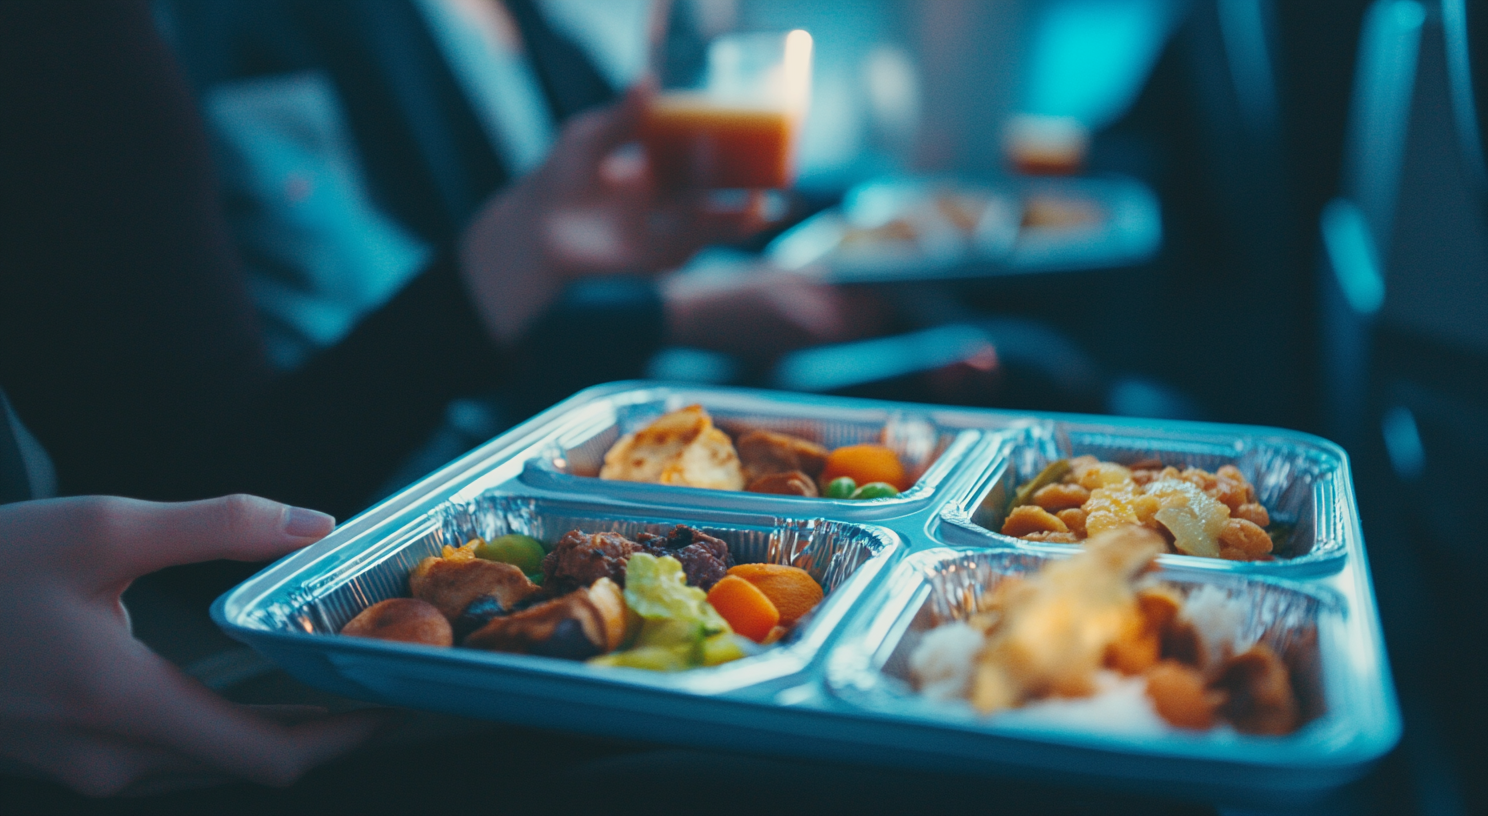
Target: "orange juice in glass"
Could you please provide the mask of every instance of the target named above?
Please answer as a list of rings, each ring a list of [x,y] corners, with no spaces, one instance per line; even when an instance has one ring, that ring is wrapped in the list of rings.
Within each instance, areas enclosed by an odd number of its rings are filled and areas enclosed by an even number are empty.
[[[706,69],[699,84],[680,88],[664,86],[648,105],[641,134],[657,185],[668,189],[787,188],[794,182],[797,137],[809,103],[812,39],[806,31],[796,30],[786,33],[729,34],[709,42]]]

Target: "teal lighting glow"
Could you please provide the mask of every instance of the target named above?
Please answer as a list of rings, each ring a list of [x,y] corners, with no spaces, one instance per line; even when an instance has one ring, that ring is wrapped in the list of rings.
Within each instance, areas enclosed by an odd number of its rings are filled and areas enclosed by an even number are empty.
[[[1035,27],[1028,62],[1025,111],[1034,114],[1075,117],[1094,129],[1110,123],[1129,107],[1141,89],[1170,32],[1187,4],[1178,0],[1065,0],[1048,5]]]
[[[1338,198],[1329,202],[1324,208],[1321,220],[1322,236],[1329,260],[1340,288],[1349,305],[1359,314],[1369,316],[1379,311],[1385,300],[1385,285],[1379,257],[1368,222],[1359,207],[1347,199]]]
[[[1425,451],[1414,416],[1410,410],[1401,406],[1395,406],[1386,411],[1382,418],[1381,428],[1389,459],[1393,469],[1400,478],[1407,481],[1414,481],[1421,476],[1425,468]]]

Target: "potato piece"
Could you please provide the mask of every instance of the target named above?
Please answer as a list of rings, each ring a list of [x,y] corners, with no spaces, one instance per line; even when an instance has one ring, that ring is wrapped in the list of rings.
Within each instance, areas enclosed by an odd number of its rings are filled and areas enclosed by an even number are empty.
[[[493,598],[504,610],[510,610],[539,589],[515,565],[474,558],[444,558],[432,556],[422,560],[409,577],[410,590],[414,597],[434,605],[452,624],[476,600],[485,597]]]
[[[1041,542],[1074,544],[1079,543],[1081,539],[1072,532],[1033,532],[1019,537],[1023,540]]]
[[[1001,534],[1019,538],[1030,533],[1043,532],[1069,533],[1069,529],[1062,521],[1042,508],[1035,505],[1024,505],[1015,508],[1010,512],[1001,529]]]
[[[1207,688],[1202,674],[1194,669],[1174,661],[1164,661],[1147,672],[1147,694],[1152,700],[1157,713],[1175,727],[1204,730],[1214,726],[1218,709],[1226,702],[1225,693]]]
[[[390,598],[372,605],[353,618],[341,630],[342,635],[439,646],[450,646],[454,642],[450,623],[440,611],[430,603],[414,598]]]
[[[1050,512],[1072,508],[1080,508],[1090,497],[1090,491],[1080,485],[1058,483],[1045,486],[1034,493],[1032,497],[1033,503]]]
[[[1055,513],[1056,517],[1066,524],[1070,532],[1079,538],[1085,538],[1088,534],[1086,524],[1086,512],[1080,508],[1069,508]]]
[[[1241,518],[1229,518],[1217,537],[1221,548],[1221,555],[1232,550],[1237,551],[1240,557],[1233,560],[1255,560],[1263,558],[1271,552],[1272,542],[1268,534],[1261,528],[1252,522]]]
[[[1265,530],[1271,523],[1268,512],[1265,507],[1258,503],[1251,501],[1242,504],[1232,512],[1232,517],[1246,520]]]

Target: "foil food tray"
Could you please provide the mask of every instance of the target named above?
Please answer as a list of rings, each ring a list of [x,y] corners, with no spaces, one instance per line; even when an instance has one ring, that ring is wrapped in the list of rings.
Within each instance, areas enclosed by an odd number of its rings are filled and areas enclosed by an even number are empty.
[[[1229,802],[1317,794],[1361,774],[1398,739],[1400,726],[1344,452],[1325,440],[1276,429],[952,408],[771,392],[638,382],[592,387],[492,440],[341,526],[327,538],[276,563],[217,600],[212,616],[228,634],[253,646],[305,682],[345,696],[538,726],[622,737],[843,760],[1140,786],[1163,781],[1166,791]],[[1316,631],[1312,722],[1288,738],[1261,738],[1166,731],[1141,738],[995,716],[990,720],[913,696],[903,681],[902,660],[927,621],[950,616],[1002,576],[1070,555],[1075,546],[1023,542],[993,533],[982,505],[1053,457],[1088,452],[1127,458],[1155,451],[1183,454],[1184,463],[1211,469],[1227,462],[1239,464],[1278,513],[1312,521],[1307,552],[1289,562],[1259,565],[1177,556],[1159,557],[1163,576],[1184,585],[1215,583],[1256,598],[1256,619],[1281,646],[1289,631]],[[346,638],[332,634],[362,607],[406,591],[406,576],[419,559],[471,536],[523,532],[551,542],[569,530],[658,531],[678,522],[701,527],[729,542],[737,560],[797,563],[829,588],[827,599],[790,641],[734,664],[671,674],[592,666],[549,658]],[[612,441],[664,411],[694,403],[704,405],[724,428],[765,427],[808,434],[832,446],[871,439],[887,424],[904,423],[905,457],[923,457],[917,486],[895,499],[856,502],[746,494],[605,481],[588,476]]]

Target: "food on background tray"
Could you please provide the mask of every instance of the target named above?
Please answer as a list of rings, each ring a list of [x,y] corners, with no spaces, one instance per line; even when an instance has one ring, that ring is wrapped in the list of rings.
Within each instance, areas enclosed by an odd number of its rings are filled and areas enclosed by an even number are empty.
[[[1006,577],[977,601],[975,613],[965,620],[945,623],[925,633],[909,659],[911,677],[920,693],[939,700],[963,699],[982,714],[1105,697],[1127,706],[1147,706],[1166,723],[1179,728],[1206,729],[1224,722],[1245,733],[1280,735],[1290,733],[1300,725],[1300,710],[1287,665],[1265,644],[1240,642],[1243,602],[1210,585],[1186,594],[1178,588],[1142,577],[1165,546],[1162,538],[1145,528],[1129,524],[1092,536],[1085,549],[1067,559],[1050,562],[1035,574]],[[1128,693],[1137,683],[1143,687],[1140,699]]]
[[[597,664],[669,671],[715,665],[740,658],[785,636],[823,597],[822,589],[808,573],[794,566],[767,564],[735,565],[726,542],[694,528],[679,524],[665,534],[641,533],[632,540],[618,533],[569,531],[543,556],[534,582],[522,566],[498,559],[516,559],[531,569],[530,537],[512,534],[488,541],[476,538],[459,547],[445,546],[440,555],[424,558],[409,575],[411,598],[387,599],[364,610],[341,630],[346,635],[592,661]]]
[[[1092,137],[1089,127],[1074,117],[1025,114],[1020,114],[1009,118],[1005,126],[1003,144],[1008,162],[1017,172],[1030,175],[1069,175],[1077,173],[1083,168]]]
[[[735,441],[715,426],[707,412],[698,404],[665,414],[640,431],[622,436],[605,455],[599,478],[772,494],[841,499],[868,499],[894,497],[915,482],[894,449],[882,444],[857,444],[830,450],[817,443],[791,434],[760,429],[742,432]]]
[[[1099,223],[1107,219],[1107,212],[1096,202],[1087,198],[1055,193],[1041,193],[1028,196],[1024,203],[1021,226],[1026,229],[1071,229]]]
[[[1002,534],[1034,541],[1075,543],[1102,532],[1127,525],[1142,526],[1161,534],[1172,552],[1242,561],[1273,560],[1273,533],[1280,537],[1290,530],[1284,525],[1273,526],[1268,512],[1258,501],[1255,488],[1234,465],[1224,465],[1213,472],[1191,467],[1182,470],[1152,458],[1127,466],[1083,456],[1054,461],[1033,479],[1018,487],[1000,530]]]

